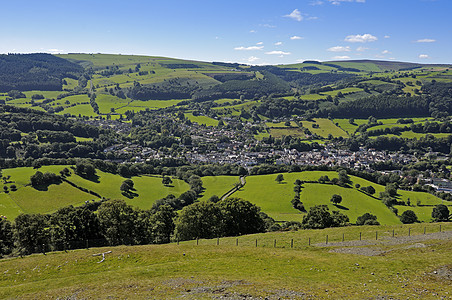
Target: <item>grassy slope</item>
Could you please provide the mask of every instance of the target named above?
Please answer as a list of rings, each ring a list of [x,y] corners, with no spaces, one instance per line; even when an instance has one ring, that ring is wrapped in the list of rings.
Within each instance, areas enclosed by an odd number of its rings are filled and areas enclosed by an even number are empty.
[[[201,201],[208,200],[211,196],[215,195],[220,197],[228,191],[234,187],[234,184],[239,182],[239,176],[207,176],[202,178],[203,186],[205,190],[202,196],[199,200]]]
[[[47,190],[38,190],[28,185],[31,177],[36,171],[31,168],[2,169],[3,176],[10,175],[12,183],[6,185],[9,186],[14,183],[18,187],[17,191],[7,193],[0,193],[0,215],[4,215],[11,219],[13,219],[22,212],[27,213],[48,213],[68,205],[78,205],[83,204],[86,200],[97,199],[97,197],[81,191],[64,182],[58,185],[50,185]],[[126,200],[130,204],[145,209],[149,209],[155,201],[171,194],[178,196],[189,189],[188,184],[181,180],[173,179],[173,186],[164,186],[161,182],[161,178],[148,176],[131,177],[135,184],[136,195],[130,199],[122,195],[119,189],[120,185],[126,179],[120,176],[102,172],[97,170],[98,182],[87,180],[77,175],[73,174],[67,179],[80,186],[96,192],[105,198],[120,199]],[[41,172],[49,172],[58,173],[66,166],[45,166],[40,169]]]
[[[0,298],[100,298],[137,298],[170,299],[182,297],[192,299],[209,299],[222,296],[240,298],[244,297],[297,298],[363,299],[363,295],[368,298],[393,298],[397,299],[414,298],[433,299],[448,298],[452,292],[451,282],[430,274],[443,265],[450,265],[450,252],[452,241],[431,241],[426,243],[427,247],[383,246],[378,248],[390,251],[382,255],[370,257],[350,254],[330,253],[330,248],[306,247],[308,236],[313,243],[323,241],[327,234],[334,240],[340,240],[344,233],[347,240],[350,236],[356,237],[363,231],[363,238],[373,239],[376,229],[383,235],[389,235],[392,229],[405,234],[410,227],[412,234],[419,234],[423,229],[416,226],[375,227],[358,227],[261,234],[239,237],[239,247],[235,246],[235,238],[221,239],[220,246],[215,246],[215,240],[201,240],[198,247],[193,241],[181,244],[110,247],[32,255],[27,257],[1,260]],[[91,255],[108,251],[105,262],[98,264],[99,258]],[[430,225],[427,232],[437,231],[437,226]],[[294,239],[295,248],[290,250],[290,239]],[[273,248],[274,239],[278,240],[278,248]],[[259,240],[259,247],[254,247],[254,239]],[[450,224],[443,224],[444,228],[452,229]]]
[[[293,189],[293,184],[296,179],[311,181],[316,180],[323,175],[327,175],[331,179],[337,177],[337,172],[310,171],[305,172],[293,173],[283,173],[285,180],[281,185],[275,182],[276,174],[252,176],[246,177],[246,186],[232,196],[248,200],[262,208],[262,210],[278,221],[301,221],[304,215],[292,207],[290,202],[293,198],[294,194]],[[338,210],[349,216],[350,222],[355,223],[357,217],[367,212],[374,214],[382,224],[400,224],[399,219],[385,206],[379,200],[360,192],[354,188],[345,188],[337,186],[317,184],[304,184],[300,197],[307,210],[312,206],[321,204],[326,205],[332,210]],[[415,207],[413,210],[417,210],[422,213],[418,216],[421,221],[430,221],[433,206],[441,203],[440,199],[428,193],[423,193],[407,191],[399,191],[398,200],[407,202],[408,197],[413,205],[416,205],[418,200],[423,204],[428,206]],[[350,176],[354,186],[357,183],[363,186],[372,185],[376,191],[376,196],[385,189],[382,185],[375,184],[361,178]],[[343,201],[340,205],[339,208],[331,204],[330,200],[333,194],[338,194],[343,197]],[[406,206],[399,208],[401,213]]]

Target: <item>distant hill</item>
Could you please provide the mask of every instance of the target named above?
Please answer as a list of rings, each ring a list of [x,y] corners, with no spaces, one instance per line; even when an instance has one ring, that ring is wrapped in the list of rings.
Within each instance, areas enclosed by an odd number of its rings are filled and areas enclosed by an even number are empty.
[[[383,71],[398,71],[411,70],[419,68],[445,68],[452,67],[451,65],[443,64],[423,64],[406,62],[394,61],[372,60],[349,60],[345,61],[330,61],[325,63],[335,64],[344,67],[350,67],[359,69],[364,70],[361,66],[368,64],[372,64],[378,67]]]
[[[33,54],[16,54],[0,55],[0,92],[7,92],[11,90],[29,91],[30,90],[42,90],[53,91],[62,90],[62,79],[66,77],[78,78],[77,75],[84,71],[82,67],[69,61],[49,54],[39,53]]]

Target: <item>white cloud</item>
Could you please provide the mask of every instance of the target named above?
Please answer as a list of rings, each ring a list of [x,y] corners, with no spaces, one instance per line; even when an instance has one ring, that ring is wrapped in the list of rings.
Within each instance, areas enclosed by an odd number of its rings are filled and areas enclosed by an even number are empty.
[[[261,24],[258,26],[269,28],[276,28],[277,26],[269,24]]]
[[[263,46],[251,46],[247,47],[242,46],[234,48],[234,50],[245,51],[261,50],[265,47]]]
[[[357,48],[356,51],[361,52],[365,52],[363,51],[369,50],[369,48],[361,46]]]
[[[282,42],[278,42],[274,43],[275,46],[279,46],[283,44]]]
[[[303,19],[303,17],[301,13],[298,9],[293,10],[290,14],[283,16],[286,17],[291,18],[297,21],[302,21]]]
[[[248,32],[252,33],[256,33],[256,30],[251,30]]]
[[[429,55],[425,54],[420,54],[419,57],[421,59],[426,59],[430,58]]]
[[[437,41],[434,39],[420,39],[414,42],[421,43],[432,43]]]
[[[389,35],[385,35],[384,37],[385,39],[389,39],[391,37]]]
[[[345,41],[354,43],[357,42],[363,43],[368,42],[372,42],[378,40],[378,38],[370,34],[365,34],[361,35],[357,34],[359,35],[350,35],[345,38]]]
[[[336,56],[332,57],[332,59],[350,59],[350,57],[348,56]]]
[[[52,54],[58,54],[64,52],[64,50],[56,49],[49,49],[46,51]]]
[[[334,46],[336,47],[332,47],[328,49],[327,50],[327,51],[334,52],[347,52],[351,51],[350,47],[348,46],[345,47],[341,46]]]
[[[324,3],[324,2],[319,0],[315,0],[311,2],[310,1],[310,5],[314,6],[323,5]]]
[[[259,42],[257,43],[255,44],[257,45],[263,45],[263,42]]]
[[[365,3],[365,0],[328,0],[331,4],[338,5],[342,4],[340,3],[343,2],[350,2]]]
[[[282,56],[286,55],[290,55],[292,53],[288,52],[280,51],[281,50],[276,50],[274,51],[270,51],[265,53],[265,54],[270,55],[282,55]]]
[[[248,62],[254,62],[258,60],[260,60],[260,58],[253,56],[252,56],[248,58]]]
[[[383,53],[381,54],[387,54],[392,53],[390,51],[386,50],[385,50],[381,52]]]
[[[388,58],[391,60],[396,60],[396,58],[392,57]]]
[[[303,37],[297,36],[296,35],[289,38],[292,40],[299,40],[303,39]]]

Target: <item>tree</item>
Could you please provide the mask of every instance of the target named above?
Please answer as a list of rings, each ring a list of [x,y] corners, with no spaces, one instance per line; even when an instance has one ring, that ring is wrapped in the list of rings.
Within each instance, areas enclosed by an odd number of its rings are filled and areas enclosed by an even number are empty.
[[[25,254],[29,254],[44,251],[44,247],[49,244],[49,239],[48,224],[46,216],[39,214],[20,214],[15,220],[13,228],[14,240],[17,247],[20,253]]]
[[[331,202],[336,205],[337,205],[342,202],[342,198],[341,196],[337,194],[333,194],[331,200],[330,198],[330,202]]]
[[[135,227],[134,223],[137,218],[137,211],[134,210],[132,206],[128,205],[124,200],[109,200],[102,203],[98,210],[98,217],[102,233],[110,245],[116,245],[128,243],[132,244],[136,243],[135,234]]]
[[[330,215],[328,207],[325,205],[317,205],[310,208],[309,211],[304,217],[302,221],[304,228],[311,229],[321,229],[329,227],[331,227],[332,223],[331,215]]]
[[[376,194],[374,193],[376,192],[374,187],[372,186],[368,186],[366,187],[361,187],[361,190],[365,192],[370,195]]]
[[[150,216],[150,222],[152,225],[151,230],[151,234],[152,238],[151,242],[159,244],[162,243],[168,243],[173,232],[175,228],[174,219],[176,216],[176,214],[172,208],[168,205],[162,205]]]
[[[450,212],[447,206],[443,204],[439,204],[434,207],[432,213],[432,217],[435,222],[441,222],[448,221],[450,217]]]
[[[414,211],[410,210],[405,210],[400,217],[401,222],[405,224],[411,224],[419,221]]]
[[[172,183],[172,179],[168,176],[163,176],[162,180],[162,184],[164,184],[166,186],[171,184]]]
[[[123,192],[127,193],[134,189],[134,182],[130,179],[126,179],[128,180],[123,181],[120,187],[120,190]]]
[[[265,231],[265,223],[259,214],[260,210],[257,206],[248,201],[237,198],[228,198],[217,203],[220,208],[223,216],[224,226],[224,234],[227,236],[233,236],[263,232]]]
[[[380,225],[380,224],[377,220],[377,216],[373,215],[369,213],[365,213],[357,218],[356,225]]]
[[[388,194],[389,196],[393,197],[397,195],[397,188],[396,184],[392,183],[385,185],[385,190]]]
[[[277,181],[279,185],[284,179],[284,178],[283,174],[278,174],[275,180],[276,181]]]
[[[4,217],[0,215],[0,257],[7,254],[11,253],[13,246],[13,232],[11,222]]]
[[[339,185],[344,186],[350,183],[350,178],[347,173],[346,170],[340,170],[338,173]]]
[[[180,213],[175,223],[175,235],[181,240],[187,240],[199,238],[212,238],[221,236],[224,233],[223,220],[221,209],[214,203],[206,201],[198,202],[183,208]]]

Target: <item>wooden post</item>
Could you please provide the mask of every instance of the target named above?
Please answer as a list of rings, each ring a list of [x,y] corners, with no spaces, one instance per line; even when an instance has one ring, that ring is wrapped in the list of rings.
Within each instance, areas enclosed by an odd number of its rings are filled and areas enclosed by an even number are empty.
[[[424,227],[424,236],[426,233],[426,227]]]
[[[88,250],[89,246],[89,242],[87,238],[86,243],[86,247]]]
[[[362,233],[360,231],[360,242],[362,238]]]
[[[257,238],[255,241],[255,245],[257,248],[258,243]]]
[[[409,228],[408,236],[410,236],[410,234],[411,228]]]
[[[236,240],[236,246],[238,246],[238,237]]]
[[[345,234],[343,232],[342,238],[342,242],[344,242],[345,236]]]
[[[392,235],[393,238],[395,236],[395,232],[393,228]]]
[[[196,239],[196,244],[199,245],[199,238]]]
[[[179,237],[177,237],[177,245],[179,245]]]
[[[308,240],[308,244],[310,247],[311,243],[311,238],[309,238]]]
[[[293,248],[293,239],[291,239],[291,248]]]
[[[376,240],[378,240],[378,232],[376,230]]]
[[[276,248],[276,238],[274,241],[274,248]]]
[[[219,244],[219,238],[217,238],[217,247]]]
[[[439,227],[439,232],[441,232],[441,224]]]
[[[326,244],[328,244],[328,235],[326,235]]]

